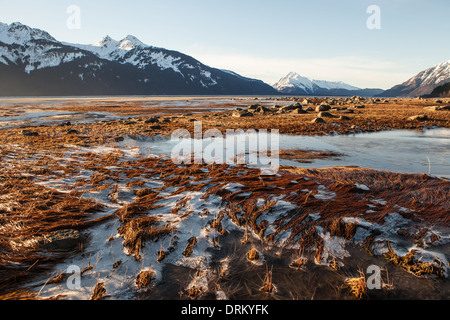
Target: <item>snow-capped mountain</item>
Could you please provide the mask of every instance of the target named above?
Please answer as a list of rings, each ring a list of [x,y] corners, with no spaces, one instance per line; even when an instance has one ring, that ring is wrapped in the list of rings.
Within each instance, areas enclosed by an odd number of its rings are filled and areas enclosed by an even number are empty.
[[[294,72],[290,72],[276,83],[273,86],[277,91],[284,94],[305,95],[323,95],[346,96],[358,95],[363,96],[372,96],[384,91],[380,89],[362,89],[345,83],[341,81],[336,82],[321,80],[316,80],[304,77]]]
[[[405,96],[413,97],[418,96],[427,95],[431,93],[435,88],[446,83],[450,82],[450,60],[441,63],[433,66],[419,73],[405,82],[401,84],[395,86],[388,90],[387,90],[380,94],[380,96],[388,97]]]
[[[294,72],[289,72],[285,77],[281,78],[278,82],[273,85],[274,88],[283,93],[291,93],[310,94],[314,94],[324,89],[328,90],[333,89],[360,90],[361,89],[341,82],[334,82],[322,80],[316,80],[304,77]]]
[[[187,55],[178,52],[146,45],[131,34],[118,42],[107,35],[97,43],[91,45],[75,44],[58,41],[46,32],[17,23],[8,24],[0,23],[0,95],[131,95],[172,94],[183,95],[206,94],[240,94],[244,95],[267,94],[277,93],[272,87],[259,80],[245,78],[232,72],[227,72],[207,66]]]

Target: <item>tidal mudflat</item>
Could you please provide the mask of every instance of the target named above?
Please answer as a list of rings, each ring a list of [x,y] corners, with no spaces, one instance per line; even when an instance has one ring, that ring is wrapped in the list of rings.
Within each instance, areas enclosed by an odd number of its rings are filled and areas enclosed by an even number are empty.
[[[27,109],[21,100],[1,106],[6,125],[0,131],[1,172],[0,177],[0,291],[2,299],[318,299],[443,299],[449,298],[450,217],[449,144],[450,112],[446,107],[448,101],[438,103],[432,99],[302,98],[245,97],[196,99],[189,97],[160,101],[138,97],[131,100],[105,98],[64,101],[58,104],[39,101],[38,117],[22,118]],[[202,122],[202,130],[215,129],[225,133],[227,129],[278,130],[280,145],[280,166],[277,174],[265,175],[256,167],[231,163],[175,163],[170,156],[172,133],[179,128],[193,132],[196,122]],[[92,117],[92,113],[103,114],[102,118]]]

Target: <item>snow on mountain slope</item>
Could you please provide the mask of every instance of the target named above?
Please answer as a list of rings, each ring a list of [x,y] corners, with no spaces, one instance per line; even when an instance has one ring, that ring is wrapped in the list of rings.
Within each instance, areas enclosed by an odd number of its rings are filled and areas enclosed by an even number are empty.
[[[246,78],[231,72],[227,72],[207,66],[192,57],[179,52],[146,45],[131,34],[118,42],[107,35],[94,45],[74,44],[58,41],[44,31],[16,23],[10,24],[0,23],[0,95],[26,95],[30,94],[65,95],[94,94],[98,95],[117,94],[268,94],[277,93],[271,86],[259,80]]]
[[[436,86],[449,79],[450,79],[450,60],[449,60],[442,63],[435,65],[428,69],[421,72],[404,83],[405,85],[418,84],[422,86],[428,85],[432,85]]]
[[[24,45],[28,42],[32,40],[40,40],[57,41],[46,32],[38,29],[31,28],[18,22],[15,22],[9,25],[4,23],[0,23],[0,42],[7,44],[15,44]]]
[[[322,80],[316,80],[304,77],[294,72],[290,72],[289,74],[282,78],[276,83],[272,86],[280,92],[285,93],[303,93],[312,94],[316,93],[321,90],[339,89],[352,90],[359,90],[360,88],[355,87],[342,82],[334,82]]]
[[[435,88],[448,82],[450,82],[450,59],[439,64],[437,64],[425,70],[420,72],[416,75],[405,82],[401,84],[397,85],[386,91],[380,94],[380,96],[390,97],[401,96],[418,96],[430,94]]]
[[[14,65],[21,66],[26,73],[45,68],[58,66],[64,63],[70,62],[78,58],[84,57],[86,54],[80,50],[76,49],[67,50],[66,46],[60,43],[46,32],[39,29],[35,29],[16,22],[9,25],[0,22],[0,63],[7,65]]]

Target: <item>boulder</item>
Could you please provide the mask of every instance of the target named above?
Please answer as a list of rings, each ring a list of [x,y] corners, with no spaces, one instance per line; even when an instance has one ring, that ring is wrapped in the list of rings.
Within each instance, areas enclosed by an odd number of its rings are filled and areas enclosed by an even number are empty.
[[[158,123],[160,122],[159,119],[160,118],[154,117],[147,119],[143,122],[147,124],[152,123]]]
[[[431,106],[429,107],[428,107],[423,108],[427,110],[438,111],[450,111],[450,106]]]
[[[253,104],[253,105],[248,106],[248,110],[255,110],[261,105],[257,104]]]
[[[282,110],[287,111],[291,111],[296,109],[301,108],[301,104],[293,104],[295,105],[290,105],[281,107]]]
[[[310,122],[313,123],[326,123],[326,121],[322,118],[319,117],[314,119]]]
[[[296,108],[298,109],[295,109],[291,111],[290,112],[290,113],[295,114],[304,114],[308,113],[307,111],[300,108]]]
[[[413,121],[422,121],[429,120],[429,117],[426,115],[418,115],[410,117],[409,116],[408,120]]]
[[[318,115],[319,118],[325,118],[323,117],[334,118],[338,117],[336,116],[335,116],[328,112],[324,111],[323,112],[319,112]]]
[[[27,136],[39,136],[39,133],[34,131],[26,130],[22,130],[21,133],[22,135]]]
[[[254,113],[243,110],[234,110],[232,114],[233,117],[244,117],[253,116],[253,114]]]
[[[331,109],[331,106],[326,104],[322,104],[316,107],[316,112],[327,111]]]
[[[267,114],[269,111],[269,109],[263,106],[258,106],[254,111],[254,112],[263,114]]]

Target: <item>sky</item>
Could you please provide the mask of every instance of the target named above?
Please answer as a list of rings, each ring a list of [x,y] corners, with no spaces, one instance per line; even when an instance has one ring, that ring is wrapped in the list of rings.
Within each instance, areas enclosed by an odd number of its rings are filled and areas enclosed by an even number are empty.
[[[158,0],[18,0],[10,1],[0,0],[0,21],[4,23],[18,22],[47,31],[59,41],[74,43],[91,44],[99,42],[106,34],[118,41],[132,34],[146,44],[185,53],[210,66],[234,71],[244,76],[260,79],[271,85],[291,71],[313,79],[345,82],[361,88],[379,88],[386,89],[405,81],[419,72],[434,65],[450,59],[450,41],[446,38],[450,30],[450,0],[318,0],[314,1],[292,0]],[[75,6],[80,11],[69,11]],[[377,11],[370,10],[376,5]]]

